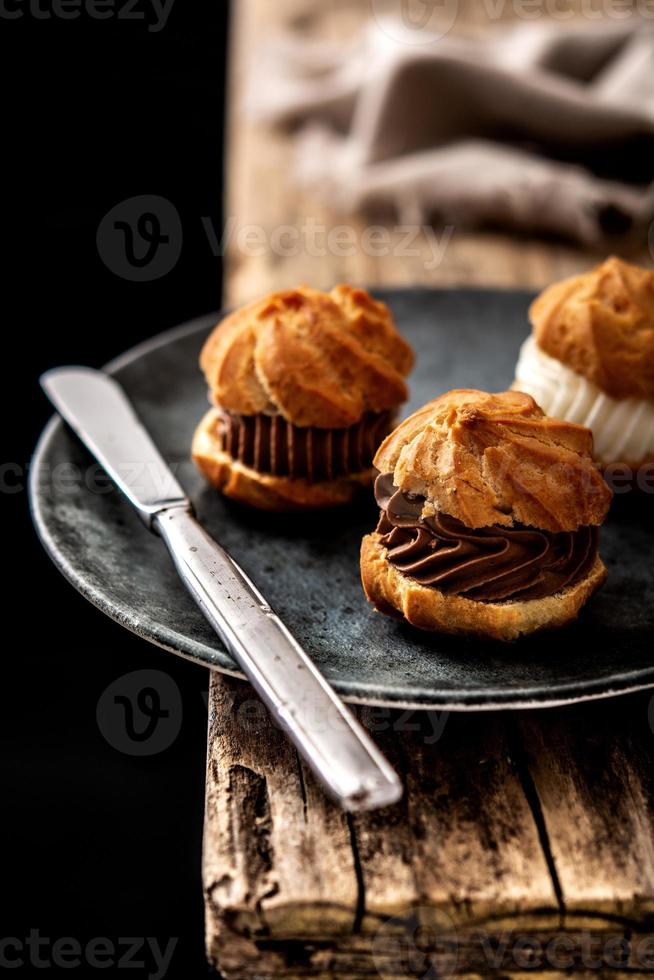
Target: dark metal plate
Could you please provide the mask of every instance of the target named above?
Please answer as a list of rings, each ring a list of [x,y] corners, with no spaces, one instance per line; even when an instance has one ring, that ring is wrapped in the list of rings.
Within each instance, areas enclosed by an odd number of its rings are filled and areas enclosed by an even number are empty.
[[[631,492],[617,499],[602,537],[601,553],[609,569],[609,581],[572,626],[509,645],[460,640],[421,633],[373,612],[364,599],[357,570],[360,537],[374,526],[377,512],[370,501],[354,509],[297,517],[266,515],[229,503],[207,487],[187,457],[194,427],[206,408],[206,392],[196,358],[216,315],[189,323],[125,354],[108,367],[126,389],[143,421],[189,493],[205,526],[226,546],[264,592],[336,688],[348,700],[397,706],[472,708],[543,706],[609,695],[654,686],[654,498]],[[153,643],[218,669],[237,674],[234,664],[178,580],[161,541],[149,534],[117,491],[107,488],[83,447],[59,420],[53,420],[42,435],[32,466],[31,505],[40,537],[58,567],[87,598],[116,620]],[[511,384],[518,346],[527,333],[528,293],[484,290],[376,290],[391,305],[399,325],[416,350],[418,363],[411,379],[412,398],[406,414],[446,389],[465,386],[501,391]]]

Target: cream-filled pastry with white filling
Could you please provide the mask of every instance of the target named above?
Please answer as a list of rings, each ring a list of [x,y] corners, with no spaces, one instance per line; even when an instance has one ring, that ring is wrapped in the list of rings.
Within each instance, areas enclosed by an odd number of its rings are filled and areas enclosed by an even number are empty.
[[[540,349],[532,335],[522,345],[516,369],[514,388],[531,395],[547,415],[588,427],[594,432],[594,454],[599,461],[606,464],[615,461],[640,461],[654,455],[654,402],[637,398],[617,399],[611,397],[595,384],[548,355]]]
[[[644,464],[654,465],[654,270],[637,267],[616,258],[610,258],[590,272],[553,284],[536,299],[529,310],[534,333],[521,346],[513,387],[532,396],[548,415],[591,428],[594,439],[594,455],[602,465],[625,464],[638,471]]]

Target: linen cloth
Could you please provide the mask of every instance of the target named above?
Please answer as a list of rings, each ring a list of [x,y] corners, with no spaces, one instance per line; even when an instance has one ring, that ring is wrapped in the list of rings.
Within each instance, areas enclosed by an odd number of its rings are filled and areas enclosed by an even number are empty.
[[[562,234],[592,246],[607,248],[646,242],[654,216],[654,26],[644,21],[568,24],[523,23],[512,29],[496,27],[483,39],[423,34],[416,44],[414,32],[396,21],[373,20],[347,44],[309,42],[293,35],[272,39],[257,56],[248,106],[258,117],[297,128],[297,181],[344,211],[392,209],[402,222],[420,223],[430,220],[469,226],[491,225]]]

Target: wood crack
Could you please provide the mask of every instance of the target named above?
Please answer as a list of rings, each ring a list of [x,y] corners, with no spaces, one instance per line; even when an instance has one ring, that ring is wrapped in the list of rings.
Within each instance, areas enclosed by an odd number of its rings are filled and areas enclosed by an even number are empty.
[[[563,891],[550,841],[543,809],[538,791],[530,770],[527,755],[523,747],[520,734],[515,725],[515,721],[511,719],[509,725],[511,732],[512,751],[516,762],[516,770],[537,831],[541,848],[550,877],[561,919],[566,916],[566,909]]]
[[[307,792],[302,763],[298,752],[295,750],[296,761],[298,773],[298,778],[302,800],[303,812],[303,817],[305,825],[308,821],[308,816],[307,809],[308,805],[307,796]]]
[[[346,816],[346,822],[348,827],[353,858],[353,864],[357,886],[357,898],[354,919],[352,929],[353,933],[357,934],[361,931],[361,927],[365,913],[366,907],[366,890],[361,859],[356,832],[356,829],[352,815],[348,813]]]

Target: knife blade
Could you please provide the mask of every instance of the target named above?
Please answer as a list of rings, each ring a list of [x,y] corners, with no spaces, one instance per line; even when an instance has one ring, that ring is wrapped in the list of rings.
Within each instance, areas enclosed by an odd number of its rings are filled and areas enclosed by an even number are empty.
[[[244,571],[196,520],[190,501],[137,416],[121,386],[108,374],[83,367],[64,367],[45,372],[40,383],[52,403],[136,509],[147,527],[163,539],[185,586],[280,725],[328,791],[348,811],[358,811],[390,805],[399,799],[403,790],[396,773]]]

